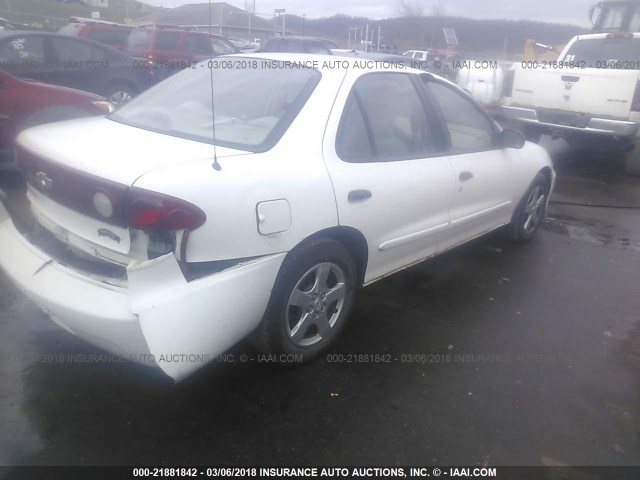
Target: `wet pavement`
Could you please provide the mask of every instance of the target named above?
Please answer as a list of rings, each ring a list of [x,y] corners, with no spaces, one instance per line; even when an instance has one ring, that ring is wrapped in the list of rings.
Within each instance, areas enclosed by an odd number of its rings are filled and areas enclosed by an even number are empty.
[[[559,173],[558,187],[545,224],[534,242],[514,246],[497,233],[360,290],[350,323],[332,353],[308,365],[293,368],[262,362],[246,342],[231,349],[232,358],[209,366],[179,385],[173,385],[157,372],[133,364],[121,363],[57,327],[0,273],[0,465],[239,464],[311,464],[604,465],[639,465],[640,457],[640,210],[620,207],[640,206],[640,178],[625,177],[607,158],[569,151],[562,142],[545,139]],[[16,198],[21,186],[14,176],[1,174],[0,185]]]

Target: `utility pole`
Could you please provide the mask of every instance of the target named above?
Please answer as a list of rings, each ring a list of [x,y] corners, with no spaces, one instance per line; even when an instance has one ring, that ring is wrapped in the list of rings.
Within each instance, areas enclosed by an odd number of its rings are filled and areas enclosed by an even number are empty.
[[[369,26],[367,23],[366,27],[365,42],[365,52],[367,52],[369,51],[368,47],[369,43]]]
[[[377,52],[381,51],[380,50],[380,42],[382,38],[381,33],[381,28],[379,25],[377,35]]]
[[[280,15],[282,18],[282,35],[284,38],[285,34],[285,21],[284,14],[286,11],[286,9],[275,9],[274,12],[274,32],[277,36],[277,28],[276,15]]]

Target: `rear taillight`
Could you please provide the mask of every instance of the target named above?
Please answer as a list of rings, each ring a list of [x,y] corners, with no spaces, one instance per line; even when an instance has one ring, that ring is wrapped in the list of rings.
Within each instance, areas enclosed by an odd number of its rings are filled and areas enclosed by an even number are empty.
[[[510,69],[505,72],[503,82],[503,86],[502,97],[511,97],[512,95],[514,81],[515,73],[515,69]]]
[[[143,63],[143,68],[148,71],[152,71],[155,67],[156,55],[152,54],[147,54],[145,59]]]
[[[21,148],[16,148],[16,163],[29,184],[45,196],[70,209],[109,224],[125,228],[129,227],[142,230],[161,231],[193,230],[205,223],[206,215],[202,210],[189,202],[163,194],[125,185],[51,162],[45,160],[28,152]]]
[[[640,79],[639,79],[636,84],[636,85],[631,106],[631,111],[636,112],[640,112]]]
[[[133,187],[128,191],[125,209],[125,221],[127,227],[143,230],[163,231],[194,230],[203,224],[206,219],[205,213],[193,204],[177,198],[155,192]]]

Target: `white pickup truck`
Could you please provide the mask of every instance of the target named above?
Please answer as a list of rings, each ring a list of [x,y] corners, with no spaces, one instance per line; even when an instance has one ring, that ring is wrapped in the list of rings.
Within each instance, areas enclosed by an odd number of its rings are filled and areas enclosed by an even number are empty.
[[[571,145],[603,145],[613,151],[617,150],[625,153],[625,168],[628,173],[640,175],[640,33],[584,34],[573,38],[564,49],[557,61],[525,61],[515,67],[511,86],[510,78],[505,79],[503,114],[508,118],[523,123],[527,138],[536,142],[543,133],[564,137]]]

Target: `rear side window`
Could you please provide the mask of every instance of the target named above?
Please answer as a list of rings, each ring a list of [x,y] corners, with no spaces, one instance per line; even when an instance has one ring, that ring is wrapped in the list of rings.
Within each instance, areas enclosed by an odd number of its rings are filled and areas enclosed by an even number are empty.
[[[633,69],[640,70],[640,38],[612,38],[608,39],[589,39],[577,40],[569,49],[564,58],[565,62],[585,64],[583,65],[587,68]]]
[[[128,47],[132,49],[149,49],[151,46],[151,42],[152,32],[149,30],[143,29],[139,29],[133,31],[128,38]]]
[[[125,47],[127,44],[127,40],[130,34],[129,30],[103,29],[91,29],[87,37],[96,41],[110,45],[121,47]]]
[[[156,49],[166,51],[173,50],[177,47],[180,36],[180,32],[166,31],[159,31],[156,36],[155,47]]]
[[[40,65],[44,64],[44,42],[42,37],[29,36],[23,37],[13,37],[6,40],[0,45],[0,67],[5,65],[9,66],[13,65],[18,66],[26,64],[36,65]]]
[[[344,122],[341,126],[341,130],[338,142],[338,147],[341,157],[352,162],[367,162],[373,159],[373,151],[369,131],[371,127],[367,124],[358,100],[354,95],[349,101],[343,115]]]
[[[185,38],[184,46],[186,51],[191,53],[204,54],[210,54],[210,47],[208,39],[208,35],[194,34],[188,34]]]
[[[343,160],[352,162],[404,160],[429,156],[437,151],[436,143],[428,116],[410,75],[401,73],[373,73],[362,76],[354,85],[341,120],[338,134],[337,147],[338,153]]]

